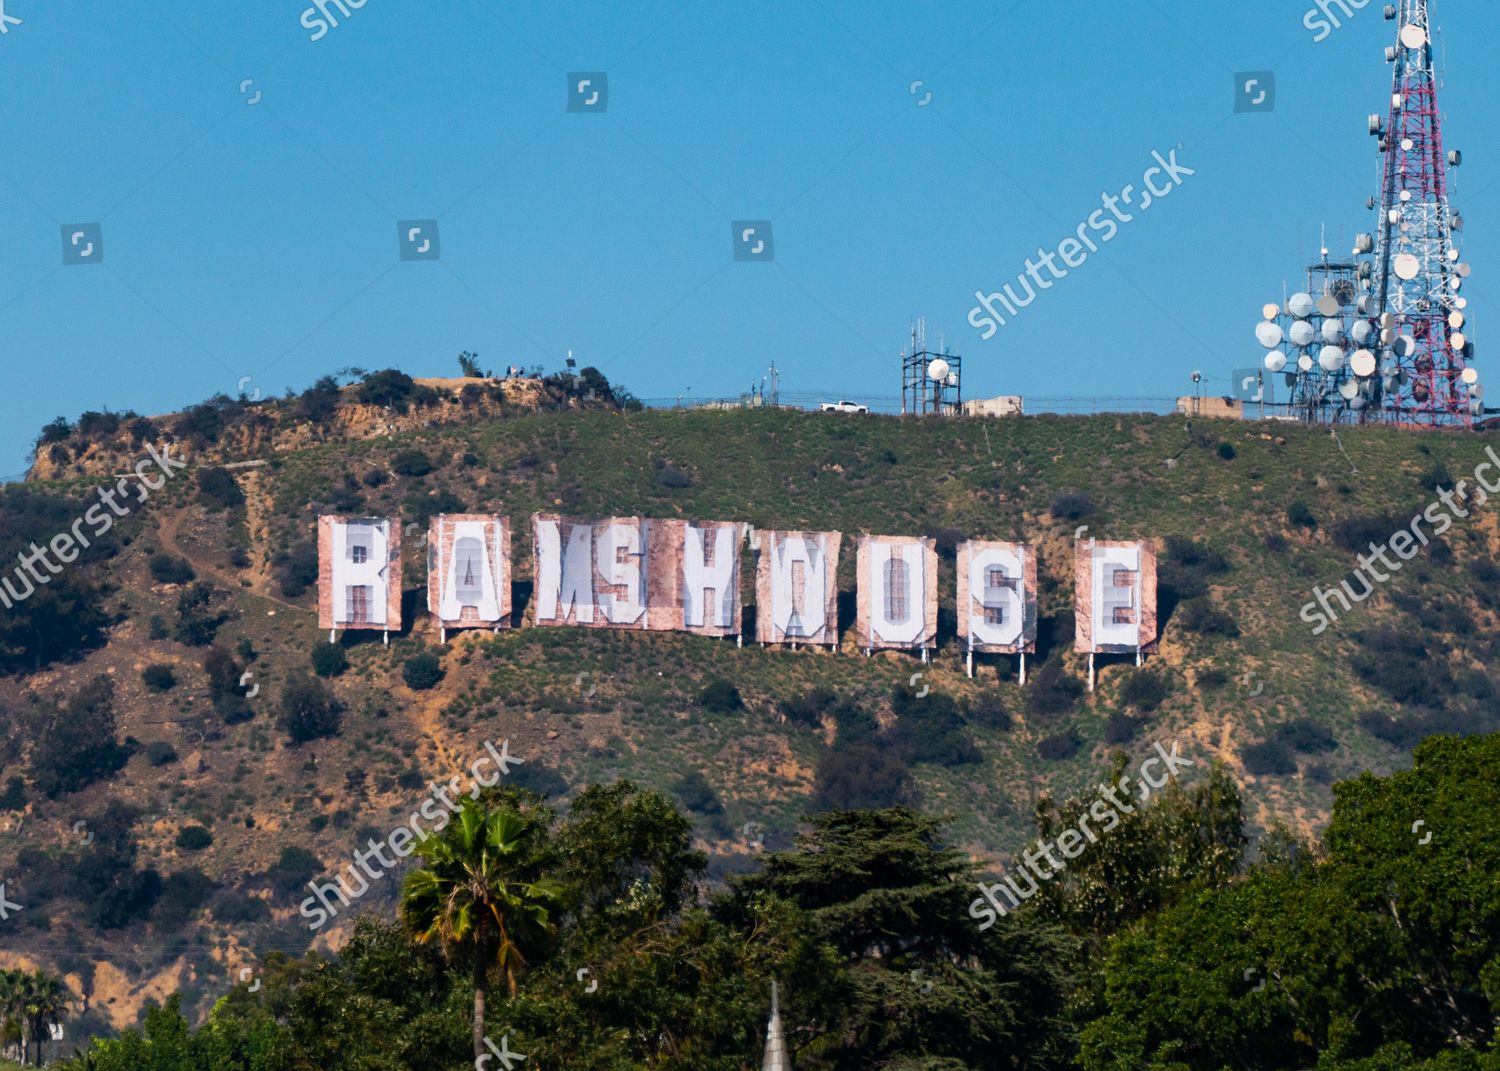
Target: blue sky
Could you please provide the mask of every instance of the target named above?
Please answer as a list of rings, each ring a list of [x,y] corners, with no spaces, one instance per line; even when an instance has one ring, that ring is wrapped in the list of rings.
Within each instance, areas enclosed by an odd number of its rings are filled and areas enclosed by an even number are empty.
[[[200,3],[140,0],[3,0],[8,32],[0,37],[0,475],[20,471],[42,422],[95,407],[166,413],[217,392],[280,392],[347,365],[453,375],[459,350],[478,350],[484,365],[560,365],[567,350],[645,398],[737,395],[776,360],[784,391],[833,396],[899,394],[899,354],[915,316],[965,357],[965,394],[1176,396],[1199,367],[1218,391],[1262,354],[1251,333],[1259,312],[1316,255],[1322,223],[1337,254],[1370,225],[1378,158],[1364,116],[1386,108],[1391,73],[1381,53],[1396,33],[1373,2],[1320,43],[1302,21],[1314,0],[1051,2],[498,3],[487,0],[368,0],[319,37],[302,22],[312,0]],[[1453,201],[1465,214],[1472,322],[1483,369],[1500,180],[1497,70],[1485,50],[1500,34],[1500,8],[1487,0],[1436,0],[1449,78],[1442,92],[1448,144],[1466,150]],[[966,320],[976,292],[1013,282],[1040,246],[1050,249],[1178,143],[1191,176],[986,342]],[[1233,114],[1234,72],[1274,70],[1275,112]],[[735,262],[731,220],[771,220],[775,261]],[[567,112],[570,71],[605,71],[610,95],[603,115]],[[401,262],[397,222],[437,219],[441,260]],[[100,222],[103,263],[63,266],[61,225]]]

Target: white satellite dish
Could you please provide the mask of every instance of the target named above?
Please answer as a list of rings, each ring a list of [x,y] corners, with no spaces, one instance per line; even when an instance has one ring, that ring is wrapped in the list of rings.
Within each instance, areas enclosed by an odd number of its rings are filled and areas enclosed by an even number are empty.
[[[1460,253],[1458,249],[1450,247],[1447,253],[1447,257],[1450,262],[1457,262],[1460,257]]]
[[[1403,151],[1410,152],[1413,150],[1415,144],[1413,140],[1409,138],[1403,138],[1400,144]]]
[[[1357,377],[1368,377],[1374,375],[1377,367],[1376,357],[1372,352],[1366,349],[1360,349],[1350,356],[1350,369]]]
[[[1356,320],[1350,328],[1350,336],[1353,341],[1361,345],[1367,343],[1372,336],[1374,330],[1370,322],[1366,320]]]
[[[1339,384],[1338,391],[1341,397],[1348,401],[1354,400],[1359,393],[1359,385],[1356,380],[1348,379]]]
[[[1314,363],[1311,357],[1305,353],[1298,357],[1298,368],[1303,372],[1308,372],[1312,370]]]
[[[1420,272],[1421,268],[1420,260],[1414,255],[1407,253],[1397,254],[1394,260],[1394,268],[1398,277],[1405,281],[1414,280]]]
[[[1449,282],[1449,288],[1456,292],[1462,288],[1462,279],[1458,277],[1450,277]]]
[[[1392,107],[1396,110],[1400,110],[1402,107],[1404,102],[1402,94],[1397,93],[1392,95]]]
[[[1402,190],[1399,195],[1399,200],[1403,202],[1410,202],[1413,198],[1412,190]]]
[[[1362,315],[1369,316],[1374,316],[1377,310],[1378,306],[1377,302],[1373,294],[1367,294],[1359,299],[1358,306],[1358,310]]]
[[[1338,299],[1331,294],[1325,293],[1317,302],[1317,311],[1322,315],[1326,317],[1336,316],[1339,312],[1340,306]]]
[[[950,387],[956,387],[959,381],[957,372],[950,372],[946,378],[946,385]]]
[[[1283,333],[1281,328],[1277,323],[1262,321],[1256,328],[1256,338],[1267,350],[1274,349],[1283,342]]]
[[[1416,343],[1414,338],[1410,336],[1399,336],[1395,341],[1394,349],[1398,357],[1410,357],[1416,352]]]
[[[1287,363],[1287,356],[1278,349],[1267,354],[1264,359],[1264,364],[1267,370],[1273,373],[1281,372],[1285,367]]]
[[[1472,367],[1466,367],[1461,373],[1461,379],[1463,383],[1471,386],[1477,383],[1479,378],[1478,370]]]
[[[1344,351],[1339,347],[1330,345],[1322,348],[1319,353],[1318,364],[1325,370],[1331,372],[1340,370],[1344,364]]]
[[[1331,344],[1339,342],[1343,338],[1344,330],[1342,322],[1334,317],[1323,321],[1321,328],[1321,334],[1324,341]]]
[[[1312,324],[1304,320],[1297,320],[1292,323],[1289,329],[1288,336],[1292,343],[1300,347],[1306,347],[1312,343],[1316,333]]]
[[[1453,305],[1459,310],[1466,309],[1468,303],[1467,298],[1459,297],[1454,300]]]
[[[1465,347],[1468,340],[1462,331],[1454,331],[1450,336],[1450,345],[1453,350],[1460,353]]]
[[[1268,303],[1264,305],[1262,310],[1263,318],[1268,321],[1275,320],[1281,312],[1277,305]]]
[[[1400,210],[1392,208],[1388,212],[1388,219],[1391,224],[1396,224],[1400,222]]]
[[[949,365],[947,361],[942,358],[936,358],[929,363],[927,370],[928,377],[935,382],[943,382],[946,378],[949,372]]]
[[[1397,322],[1397,318],[1395,313],[1387,311],[1381,314],[1380,323],[1381,327],[1387,329],[1394,328]]]
[[[1420,26],[1413,24],[1408,24],[1402,28],[1400,35],[1401,42],[1406,48],[1416,50],[1427,44],[1428,38],[1426,31]]]
[[[1309,317],[1316,308],[1316,304],[1310,294],[1299,292],[1289,298],[1287,304],[1288,311],[1295,317],[1302,319]]]
[[[1448,323],[1450,327],[1456,330],[1460,329],[1464,326],[1465,318],[1462,312],[1455,311],[1451,313],[1448,318]]]
[[[1462,278],[1468,278],[1471,273],[1471,266],[1467,262],[1463,263],[1458,263],[1456,270],[1458,275]]]
[[[1361,233],[1356,236],[1354,251],[1357,254],[1366,254],[1372,252],[1374,248],[1374,236],[1368,233]]]

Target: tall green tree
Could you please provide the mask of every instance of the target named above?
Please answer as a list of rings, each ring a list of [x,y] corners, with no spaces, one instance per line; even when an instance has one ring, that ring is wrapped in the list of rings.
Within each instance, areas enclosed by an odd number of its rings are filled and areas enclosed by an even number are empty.
[[[419,943],[438,942],[453,962],[468,961],[473,974],[473,1049],[476,1060],[485,1053],[485,1024],[489,971],[497,968],[511,998],[529,967],[529,956],[544,949],[556,931],[555,918],[563,899],[562,885],[542,874],[540,863],[548,831],[550,811],[512,798],[464,799],[451,824],[419,843],[415,853],[427,865],[409,872],[403,885],[400,909],[404,921]]]

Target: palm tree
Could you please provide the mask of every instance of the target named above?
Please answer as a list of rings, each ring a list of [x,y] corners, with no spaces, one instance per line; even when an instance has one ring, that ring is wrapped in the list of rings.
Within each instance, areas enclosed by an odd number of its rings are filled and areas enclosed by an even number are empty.
[[[7,1048],[14,1045],[18,1057],[24,1062],[25,1054],[22,1048],[25,1036],[22,1020],[23,990],[22,983],[24,972],[17,970],[0,970],[0,1053],[4,1053]]]
[[[414,851],[429,866],[408,872],[402,889],[401,915],[418,943],[441,942],[449,961],[469,956],[473,973],[474,1001],[473,1044],[476,1061],[484,1055],[486,998],[490,965],[499,969],[512,999],[528,966],[524,949],[534,951],[557,929],[553,918],[562,901],[562,886],[541,876],[537,859],[547,829],[535,814],[522,812],[514,806],[464,799],[451,825],[423,840]]]
[[[60,1022],[71,1001],[71,994],[61,980],[37,970],[26,981],[26,996],[23,1013],[26,1025],[35,1044],[35,1067],[42,1067],[46,1040],[50,1039],[50,1028]]]

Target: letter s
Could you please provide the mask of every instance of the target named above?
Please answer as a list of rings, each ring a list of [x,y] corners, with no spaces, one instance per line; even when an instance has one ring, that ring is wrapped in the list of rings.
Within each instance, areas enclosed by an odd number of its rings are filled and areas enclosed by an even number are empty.
[[[1333,28],[1326,18],[1320,18],[1317,9],[1311,9],[1306,14],[1303,21],[1304,27],[1310,31],[1317,31],[1313,43],[1320,43],[1330,36]]]
[[[1310,602],[1302,606],[1299,617],[1310,625],[1317,624],[1313,631],[1314,636],[1319,635],[1329,627],[1330,622],[1325,613],[1316,610],[1316,603]],[[1313,611],[1313,615],[1309,617],[1309,611]],[[1315,622],[1315,617],[1321,624]]]
[[[969,906],[969,916],[977,920],[987,915],[987,920],[980,924],[979,929],[983,931],[994,925],[998,917],[994,909],[982,897],[974,899]]]
[[[328,23],[321,17],[317,15],[314,8],[310,7],[301,14],[300,24],[306,29],[316,31],[310,38],[310,42],[315,42],[327,35],[329,28]]]
[[[317,921],[310,923],[309,928],[315,930],[319,929],[328,922],[329,914],[323,907],[315,907],[311,913],[308,907],[316,903],[316,898],[309,897],[300,904],[299,911],[305,917],[311,919],[315,917],[313,912],[317,913]]]
[[[982,330],[981,341],[987,341],[995,334],[998,328],[993,318],[989,316],[976,317],[981,311],[981,307],[976,305],[969,311],[968,322],[971,326]]]

